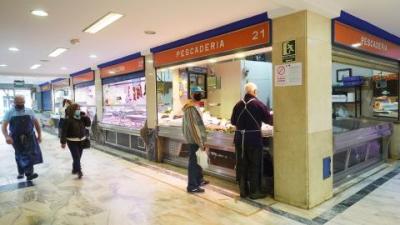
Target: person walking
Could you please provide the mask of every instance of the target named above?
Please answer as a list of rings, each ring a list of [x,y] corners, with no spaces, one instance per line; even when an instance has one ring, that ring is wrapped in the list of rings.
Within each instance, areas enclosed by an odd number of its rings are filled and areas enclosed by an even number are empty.
[[[84,141],[88,138],[86,132],[86,127],[89,127],[91,124],[90,118],[80,111],[80,106],[77,104],[71,104],[66,111],[66,119],[64,122],[61,133],[61,138],[60,140],[62,149],[63,148],[64,150],[67,144],[73,160],[72,169],[72,174],[77,174],[79,179],[81,179],[83,175],[81,165],[81,159],[83,151],[83,147],[82,145]]]
[[[17,179],[22,179],[25,175],[28,182],[38,177],[38,174],[34,172],[34,165],[39,164],[43,162],[42,153],[39,144],[42,139],[42,135],[40,125],[32,110],[33,109],[25,108],[25,98],[21,94],[14,97],[14,108],[10,109],[4,116],[2,124],[2,132],[6,140],[6,143],[12,145],[15,151],[15,159],[17,164],[18,172]],[[34,133],[36,128],[36,134]]]
[[[62,107],[60,108],[59,109],[60,118],[58,126],[58,132],[59,130],[58,136],[61,137],[61,135],[62,127],[65,121],[66,115],[66,110],[71,104],[72,103],[71,100],[67,99],[64,99],[62,103]]]
[[[247,83],[244,88],[246,93],[243,99],[236,104],[233,110],[231,118],[231,122],[236,128],[234,139],[236,156],[236,174],[240,189],[240,196],[245,197],[249,196],[252,199],[256,199],[265,197],[266,193],[261,193],[261,165],[263,146],[261,127],[262,122],[269,124],[272,124],[272,119],[267,106],[257,99],[257,86],[253,83]]]
[[[202,118],[197,108],[202,98],[203,90],[199,87],[191,88],[191,99],[184,106],[182,110],[184,114],[183,121],[183,134],[189,146],[188,178],[187,193],[201,193],[205,191],[201,186],[207,185],[209,182],[203,178],[203,172],[201,167],[197,163],[196,151],[197,152],[199,148],[201,151],[205,151],[206,133],[206,129],[203,122]]]

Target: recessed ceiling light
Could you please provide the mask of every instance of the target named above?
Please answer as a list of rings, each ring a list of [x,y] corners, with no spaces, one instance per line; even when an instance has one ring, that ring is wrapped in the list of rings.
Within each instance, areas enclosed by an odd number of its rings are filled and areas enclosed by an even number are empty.
[[[97,58],[97,55],[93,54],[92,54],[88,57],[95,59],[93,58]]]
[[[91,25],[83,30],[85,31],[83,32],[94,34],[108,26],[122,17],[123,17],[123,15],[118,13],[113,13],[111,12],[99,19]]]
[[[9,65],[5,64],[0,64],[0,67],[7,67]]]
[[[39,64],[35,64],[31,66],[30,69],[33,70],[37,69],[42,65]]]
[[[359,43],[355,43],[351,45],[352,47],[357,48],[361,46],[363,44]]]
[[[13,52],[17,52],[20,50],[18,48],[14,47],[9,47],[9,49],[8,50]]]
[[[60,55],[66,51],[68,50],[65,48],[58,48],[56,49],[47,56],[50,57],[56,57]]]
[[[33,15],[41,17],[45,17],[49,15],[48,14],[47,12],[43,10],[38,9],[36,10],[32,10],[31,13]]]
[[[61,70],[67,70],[67,68],[65,67],[61,67]]]
[[[109,74],[115,74],[115,71],[109,71]]]
[[[156,34],[156,32],[151,30],[145,30],[144,33],[148,35],[152,35]]]

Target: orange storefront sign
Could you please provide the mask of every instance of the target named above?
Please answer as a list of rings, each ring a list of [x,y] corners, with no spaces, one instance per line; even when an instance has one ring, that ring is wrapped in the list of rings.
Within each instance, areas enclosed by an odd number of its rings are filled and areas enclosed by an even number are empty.
[[[52,85],[53,89],[57,89],[62,88],[69,86],[70,83],[69,78],[68,78],[58,81],[52,83]]]
[[[100,69],[100,74],[101,78],[105,78],[134,72],[143,71],[144,69],[144,57],[140,57],[132,60],[127,61],[123,63],[118,64],[106,67]]]
[[[74,85],[77,84],[85,82],[94,80],[94,71],[89,71],[91,72],[83,73],[83,74],[72,77],[72,82]]]
[[[351,26],[342,23],[334,20],[334,42],[349,47],[373,54],[380,56],[397,60],[400,60],[400,46],[393,43],[380,38],[373,35],[357,29]]]
[[[204,40],[192,43],[175,48],[156,53],[154,55],[154,63],[156,67],[159,67],[196,59],[198,59],[242,49],[265,45],[269,44],[271,39],[270,34],[270,21],[266,21],[258,24],[224,34]]]

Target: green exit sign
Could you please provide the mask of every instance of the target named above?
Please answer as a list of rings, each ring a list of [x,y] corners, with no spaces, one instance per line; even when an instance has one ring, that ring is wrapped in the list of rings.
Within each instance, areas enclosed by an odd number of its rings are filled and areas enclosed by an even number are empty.
[[[25,81],[23,80],[14,80],[14,87],[24,87],[25,85]]]

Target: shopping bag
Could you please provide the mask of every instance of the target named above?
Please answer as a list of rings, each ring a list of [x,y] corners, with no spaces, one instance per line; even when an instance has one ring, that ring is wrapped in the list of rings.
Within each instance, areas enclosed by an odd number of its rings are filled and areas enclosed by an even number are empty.
[[[197,160],[197,164],[203,169],[204,169],[208,168],[209,164],[209,159],[207,151],[204,151],[199,148],[196,153]]]

